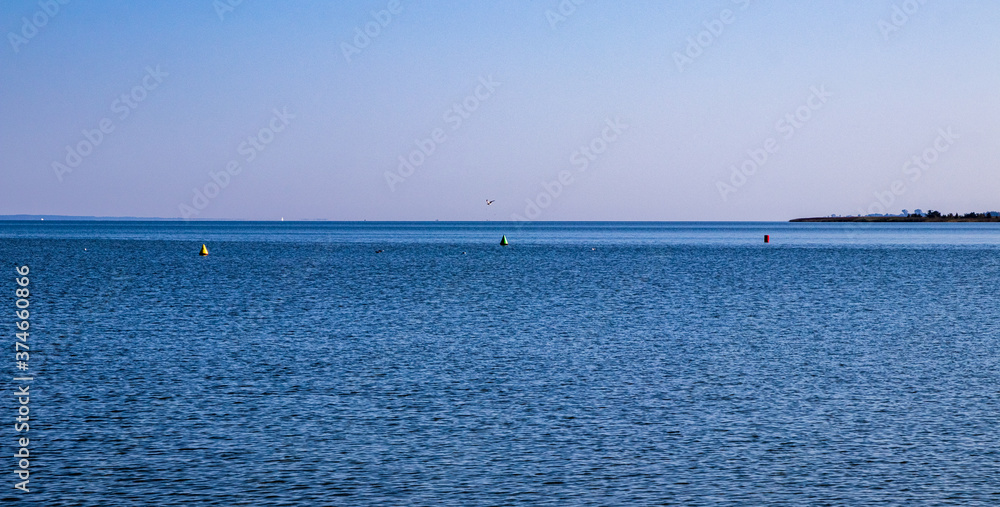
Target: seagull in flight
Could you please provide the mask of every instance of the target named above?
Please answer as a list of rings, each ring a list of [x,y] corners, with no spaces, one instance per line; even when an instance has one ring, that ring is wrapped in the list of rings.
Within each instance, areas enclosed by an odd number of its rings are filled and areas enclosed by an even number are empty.
[[[491,200],[487,199],[486,201],[487,205],[491,205],[491,204],[496,201],[495,200]]]

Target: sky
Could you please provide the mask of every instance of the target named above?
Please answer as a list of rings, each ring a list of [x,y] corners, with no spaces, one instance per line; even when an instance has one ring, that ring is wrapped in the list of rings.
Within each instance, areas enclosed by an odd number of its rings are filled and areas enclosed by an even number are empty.
[[[659,1],[539,0],[532,1],[372,0],[341,1],[181,0],[166,2],[8,0],[0,3],[0,24],[6,43],[0,50],[0,213],[278,220],[785,220],[796,217],[929,210],[960,212],[1000,210],[1000,64],[1000,4],[992,0]]]

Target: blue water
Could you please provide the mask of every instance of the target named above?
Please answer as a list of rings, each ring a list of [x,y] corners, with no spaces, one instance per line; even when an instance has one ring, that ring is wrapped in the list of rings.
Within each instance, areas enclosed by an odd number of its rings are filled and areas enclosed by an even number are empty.
[[[13,490],[15,459],[4,459],[4,499],[47,505],[425,505],[867,504],[1000,505],[1000,224],[580,223],[231,223],[51,222],[0,222],[0,262],[31,267],[32,493]],[[10,456],[17,435],[9,423],[0,435]],[[14,271],[9,269],[5,304],[13,312]],[[7,405],[10,424],[16,405],[9,384]],[[12,351],[2,366],[14,373]],[[196,255],[203,242],[211,255]]]

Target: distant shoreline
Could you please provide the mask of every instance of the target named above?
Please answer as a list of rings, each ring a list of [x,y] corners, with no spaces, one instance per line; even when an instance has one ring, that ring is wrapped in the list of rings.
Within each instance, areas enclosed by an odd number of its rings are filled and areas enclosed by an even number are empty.
[[[1000,222],[1000,217],[950,217],[946,216],[936,217],[920,217],[884,216],[857,216],[853,217],[824,217],[796,218],[788,221],[791,222]]]

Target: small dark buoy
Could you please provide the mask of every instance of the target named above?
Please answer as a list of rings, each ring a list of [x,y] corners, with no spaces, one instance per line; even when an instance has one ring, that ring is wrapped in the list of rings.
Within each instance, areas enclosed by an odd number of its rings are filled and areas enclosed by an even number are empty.
[[[375,253],[380,254],[378,253],[383,253],[384,250],[380,249],[378,250],[376,250]]]
[[[503,235],[501,240],[500,245],[504,246],[508,245],[508,242],[505,236],[506,235]]]
[[[764,241],[765,243],[769,243],[769,235],[765,235],[764,237]]]
[[[206,246],[204,243],[199,254],[201,256],[206,256],[208,255],[208,251]]]

